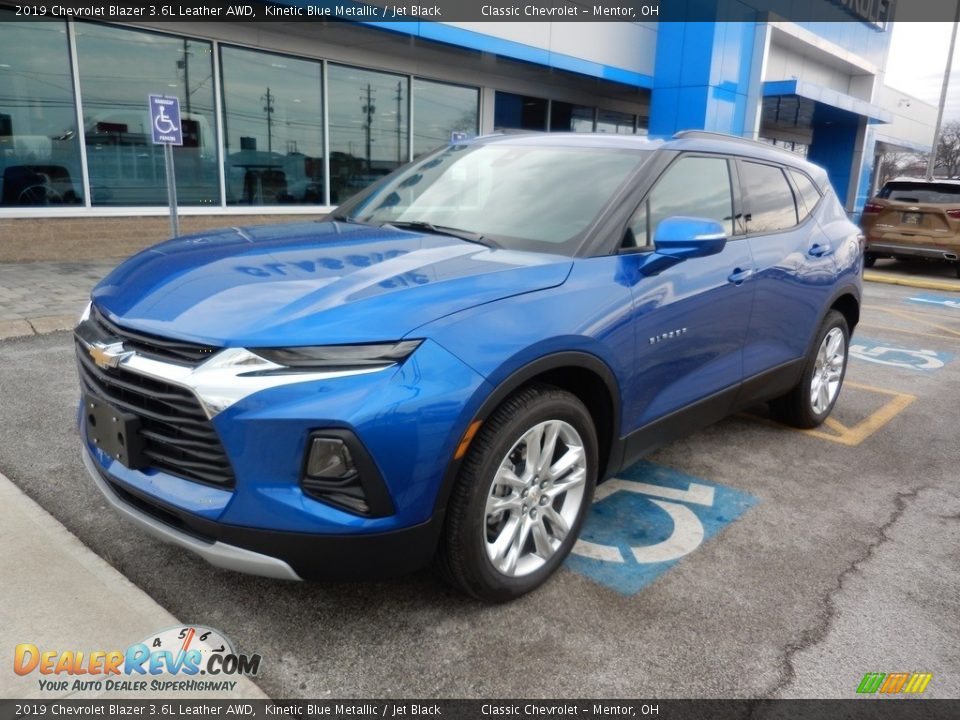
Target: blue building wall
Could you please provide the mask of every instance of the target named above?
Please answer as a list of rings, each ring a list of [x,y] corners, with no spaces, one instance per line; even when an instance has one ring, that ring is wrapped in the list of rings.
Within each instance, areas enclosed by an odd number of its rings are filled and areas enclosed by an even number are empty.
[[[755,22],[723,23],[697,22],[693,23],[663,23],[658,31],[655,75],[651,100],[650,132],[651,136],[668,136],[679,130],[695,128],[741,135],[744,130],[754,47]]]

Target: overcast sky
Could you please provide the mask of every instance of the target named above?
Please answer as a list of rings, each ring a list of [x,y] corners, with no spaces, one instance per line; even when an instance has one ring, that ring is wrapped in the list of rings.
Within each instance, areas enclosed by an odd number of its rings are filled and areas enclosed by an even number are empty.
[[[952,26],[951,22],[922,23],[914,22],[894,23],[889,55],[886,70],[886,84],[934,105],[938,105]],[[960,36],[956,46],[950,84],[948,90],[944,119],[960,119]]]

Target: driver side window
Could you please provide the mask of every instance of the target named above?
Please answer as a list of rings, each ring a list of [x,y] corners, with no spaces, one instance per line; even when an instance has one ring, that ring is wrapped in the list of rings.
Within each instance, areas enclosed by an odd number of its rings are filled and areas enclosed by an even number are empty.
[[[637,248],[652,247],[654,234],[660,221],[670,216],[687,216],[716,220],[723,225],[728,236],[733,235],[733,214],[732,191],[728,164],[726,158],[696,157],[687,156],[675,161],[665,172],[637,209],[628,226],[623,243],[624,248]]]

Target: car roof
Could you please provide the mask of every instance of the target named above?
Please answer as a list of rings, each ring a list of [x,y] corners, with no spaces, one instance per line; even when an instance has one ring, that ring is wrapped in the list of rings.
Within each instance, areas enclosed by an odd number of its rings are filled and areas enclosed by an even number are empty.
[[[608,133],[548,132],[534,131],[499,131],[494,133],[477,137],[476,141],[524,145],[560,147],[605,147],[644,150],[655,150],[665,145],[663,140],[653,140],[641,135],[624,135]]]
[[[703,131],[683,131],[666,140],[649,138],[645,136],[604,133],[550,132],[532,131],[500,131],[495,133],[478,137],[475,141],[513,144],[530,146],[617,148],[652,151],[661,149],[674,151],[720,153],[752,159],[763,160],[795,168],[811,176],[821,188],[825,188],[828,182],[825,170],[794,153],[765,143],[727,134]]]

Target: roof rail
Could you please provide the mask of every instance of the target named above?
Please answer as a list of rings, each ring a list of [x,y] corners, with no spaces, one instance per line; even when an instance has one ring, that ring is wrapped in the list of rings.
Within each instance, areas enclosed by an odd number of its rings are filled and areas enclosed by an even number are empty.
[[[673,135],[673,139],[720,139],[737,142],[741,144],[756,148],[763,148],[769,151],[797,160],[803,161],[805,158],[782,147],[744,137],[720,132],[700,130],[686,130],[677,132]]]
[[[760,141],[731,134],[713,131],[699,130],[684,130],[675,133],[672,137],[675,139],[687,138],[692,139],[721,139],[737,141],[747,144],[754,145],[759,145],[766,148],[783,150],[783,149]]]

